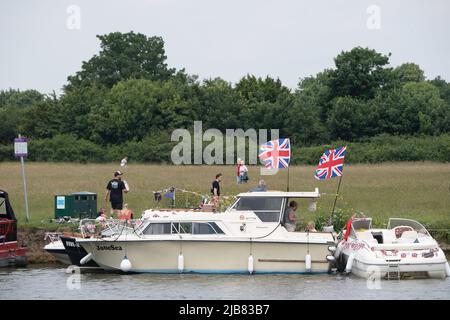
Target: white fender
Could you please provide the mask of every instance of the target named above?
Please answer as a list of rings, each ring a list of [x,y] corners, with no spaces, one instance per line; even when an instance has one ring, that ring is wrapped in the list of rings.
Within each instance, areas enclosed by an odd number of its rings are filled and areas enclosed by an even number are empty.
[[[305,267],[307,272],[310,272],[311,271],[312,263],[311,259],[311,255],[308,253],[305,257]]]
[[[354,258],[354,253],[351,253],[347,261],[346,268],[345,266],[345,271],[346,273],[350,273],[351,271]]]
[[[130,270],[131,270],[132,265],[130,260],[126,257],[128,256],[124,256],[123,260],[121,261],[120,268],[122,271],[127,272]]]
[[[248,271],[251,275],[254,271],[254,259],[251,253],[248,258]]]
[[[82,265],[88,262],[92,259],[92,253],[88,253],[87,255],[83,257],[80,261],[81,266]]]
[[[182,253],[180,253],[178,257],[178,272],[181,273],[183,272],[184,268],[184,257]]]
[[[448,262],[446,262],[445,267],[446,276],[449,277],[450,277],[450,267]]]
[[[342,244],[338,244],[340,245],[337,245],[337,248],[335,252],[334,251],[334,256],[337,260],[339,258],[340,254],[341,254],[343,249],[343,245]]]

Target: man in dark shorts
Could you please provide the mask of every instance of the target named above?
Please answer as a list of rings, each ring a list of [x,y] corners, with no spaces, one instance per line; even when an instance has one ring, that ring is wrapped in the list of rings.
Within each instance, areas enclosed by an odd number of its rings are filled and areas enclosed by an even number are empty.
[[[214,208],[216,209],[219,202],[220,192],[220,183],[222,179],[222,174],[220,173],[219,172],[216,176],[216,178],[212,183],[211,193],[212,197],[212,203]]]
[[[122,181],[122,174],[119,170],[114,173],[114,179],[108,182],[106,189],[107,189],[107,193],[105,197],[105,201],[109,200],[108,199],[108,195],[111,203],[111,214],[117,213],[116,214],[118,217],[120,210],[124,209],[123,208],[123,192],[127,193],[129,190],[128,185],[126,181]]]

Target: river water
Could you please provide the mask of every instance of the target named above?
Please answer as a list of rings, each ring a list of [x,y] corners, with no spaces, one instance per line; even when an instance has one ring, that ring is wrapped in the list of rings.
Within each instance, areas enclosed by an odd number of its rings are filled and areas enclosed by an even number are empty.
[[[369,283],[365,280],[356,277],[337,274],[331,275],[210,275],[178,274],[163,275],[151,274],[140,274],[126,275],[107,273],[68,273],[66,268],[62,266],[39,266],[30,268],[10,269],[0,269],[0,300],[7,299],[120,299],[191,299],[195,300],[208,299],[321,299],[389,299],[450,299],[450,277],[443,280],[432,279],[381,280],[377,289],[377,283]]]

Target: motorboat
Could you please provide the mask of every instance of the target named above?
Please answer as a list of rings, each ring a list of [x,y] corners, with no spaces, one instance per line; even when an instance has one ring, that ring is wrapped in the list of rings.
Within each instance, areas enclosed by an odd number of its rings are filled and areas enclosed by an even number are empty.
[[[70,265],[71,263],[70,259],[62,240],[60,238],[61,234],[59,233],[46,233],[45,236],[44,240],[50,240],[48,244],[45,245],[43,249],[54,257],[59,263]]]
[[[19,266],[24,266],[27,264],[26,249],[18,245],[17,236],[17,220],[9,200],[8,194],[6,191],[0,190],[0,267]]]
[[[380,229],[372,228],[372,218],[361,218],[352,220],[351,229],[347,233],[347,239],[342,239],[338,244],[335,254],[340,270],[365,278],[377,277],[389,279],[400,279],[408,277],[418,277],[443,278],[450,275],[449,265],[444,253],[436,241],[429,233],[423,225],[416,221],[402,218],[390,218],[386,229]]]
[[[329,261],[335,259],[330,252],[336,250],[334,238],[332,232],[288,232],[282,223],[285,210],[290,200],[296,200],[300,203],[313,203],[321,196],[317,188],[312,192],[252,192],[238,194],[234,203],[223,212],[172,211],[152,209],[144,211],[141,219],[126,222],[114,229],[108,228],[108,235],[103,232],[97,234],[75,239],[88,253],[84,261],[92,259],[103,269],[108,271],[164,273],[327,273],[330,269]],[[87,219],[81,222],[80,230],[100,230],[102,227],[92,228],[93,221]]]

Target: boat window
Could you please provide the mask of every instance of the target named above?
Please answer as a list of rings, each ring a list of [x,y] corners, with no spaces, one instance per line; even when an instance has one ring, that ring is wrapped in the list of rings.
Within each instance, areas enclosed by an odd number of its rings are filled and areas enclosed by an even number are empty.
[[[143,232],[143,234],[149,235],[166,234],[171,234],[171,224],[169,223],[151,223]]]
[[[216,233],[220,234],[224,234],[223,230],[214,222],[210,222],[209,224],[213,227],[216,232]]]
[[[242,197],[234,205],[233,209],[240,210],[263,211],[280,211],[283,199],[279,197]]]
[[[204,223],[193,223],[193,234],[214,234],[216,233],[212,227],[208,224]]]
[[[7,216],[6,207],[6,203],[5,199],[0,198],[0,217],[1,215],[3,219],[5,217]]]
[[[280,217],[280,213],[278,212],[255,212],[255,213],[262,222],[278,222]]]

